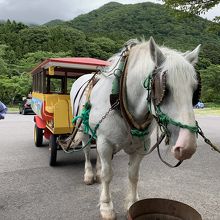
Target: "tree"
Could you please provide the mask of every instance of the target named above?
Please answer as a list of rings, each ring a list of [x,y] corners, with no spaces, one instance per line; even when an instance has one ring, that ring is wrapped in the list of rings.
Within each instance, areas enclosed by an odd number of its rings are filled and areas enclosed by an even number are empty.
[[[15,98],[15,97],[19,97],[26,96],[31,90],[31,78],[29,74],[21,74],[23,75],[10,77],[6,76],[0,76],[0,89],[1,87],[0,96],[0,100],[7,104],[12,104]]]
[[[22,59],[17,62],[17,65],[14,65],[14,69],[21,73],[25,72],[29,72],[39,63],[48,58],[52,58],[65,57],[70,56],[71,52],[61,52],[55,53],[44,51],[38,51],[31,53],[27,53]]]
[[[219,4],[220,4],[220,0],[161,0],[169,7],[171,7],[175,9],[179,9],[193,14],[197,14],[198,15],[206,12],[210,9]]]
[[[0,45],[0,75],[6,75],[8,72],[7,64],[4,59],[5,52],[7,47],[6,45]]]
[[[219,91],[220,79],[220,65],[210,65],[207,69],[201,70],[202,86],[202,97],[203,101],[208,102],[213,102],[220,103],[220,95]]]

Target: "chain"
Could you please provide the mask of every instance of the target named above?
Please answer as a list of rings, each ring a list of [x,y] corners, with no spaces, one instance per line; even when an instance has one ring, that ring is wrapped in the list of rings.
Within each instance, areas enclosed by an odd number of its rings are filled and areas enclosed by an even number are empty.
[[[199,128],[198,132],[200,135],[200,137],[201,135],[205,142],[206,143],[211,146],[212,150],[214,150],[220,153],[220,149],[218,147],[213,144],[212,143],[204,134],[201,128],[198,126],[198,130]]]
[[[102,115],[102,117],[96,126],[98,125],[99,126],[103,121],[104,120],[105,120],[112,110],[114,110],[119,104],[119,100],[116,100],[116,101],[105,114],[103,117]]]
[[[63,149],[65,153],[69,153],[78,152],[86,148],[91,142],[94,137],[96,140],[96,131],[99,127],[102,122],[103,122],[112,110],[119,105],[119,100],[117,100],[105,114],[98,123],[98,125],[97,123],[93,131],[91,136],[88,141],[85,145],[78,149],[66,150],[63,148],[61,149]]]

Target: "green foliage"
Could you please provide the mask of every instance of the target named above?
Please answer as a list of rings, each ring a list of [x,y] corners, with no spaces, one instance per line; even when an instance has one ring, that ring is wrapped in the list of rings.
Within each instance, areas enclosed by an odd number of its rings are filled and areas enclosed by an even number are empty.
[[[59,19],[54,19],[56,20],[52,20],[44,24],[44,26],[49,26],[47,27],[59,25],[64,23],[64,21]]]
[[[205,47],[205,51],[202,56],[217,64],[220,57],[220,37],[216,31],[210,32],[210,27],[213,23],[197,16],[185,17],[180,19],[174,15],[174,11],[164,6],[147,2],[133,5],[124,5],[117,3],[111,3],[107,4],[102,7],[87,14],[81,15],[71,21],[67,22],[67,24],[84,32],[88,36],[96,38],[99,38],[100,36],[109,38],[117,42],[117,45],[123,45],[124,42],[132,38],[137,38],[144,37],[147,39],[152,35],[158,43],[177,49],[184,51],[192,49],[199,44],[202,44],[202,51]],[[215,46],[215,50],[209,48],[211,44]]]
[[[11,77],[5,76],[0,76],[0,89],[1,87],[0,96],[0,100],[5,101],[3,102],[7,104],[14,103],[12,102],[18,97],[26,96],[31,90],[31,78],[29,74],[23,74],[19,76],[14,76],[10,78]]]
[[[26,72],[30,72],[36,65],[37,64],[48,58],[52,58],[65,57],[70,56],[71,52],[61,52],[55,53],[43,51],[37,51],[33,53],[27,53],[18,63],[17,61],[17,65],[14,66],[14,69],[16,69],[21,73]]]
[[[220,65],[210,65],[207,69],[201,70],[202,84],[202,98],[204,102],[213,102],[220,103],[220,95],[219,91],[220,79]]]
[[[0,57],[0,75],[7,75],[8,72],[7,65],[4,60]]]
[[[210,0],[206,1],[202,0],[167,0],[163,0],[167,6],[177,9],[178,9],[189,12],[195,14],[201,14],[207,12],[207,11],[220,3],[220,0]]]
[[[87,50],[91,57],[100,58],[106,60],[110,57],[115,53],[116,53],[118,49],[121,45],[119,45],[114,41],[106,37],[95,37],[97,38],[92,38],[91,37],[90,42],[87,47]]]
[[[143,38],[147,39],[152,35],[158,43],[184,52],[195,48],[198,44],[202,44],[199,62],[196,68],[202,72],[203,87],[205,91],[209,91],[211,85],[209,81],[214,79],[205,80],[213,75],[215,71],[217,73],[220,63],[220,25],[218,20],[214,23],[196,16],[178,18],[174,16],[175,11],[162,5],[154,4],[148,2],[130,5],[123,5],[119,3],[111,2],[98,9],[87,14],[81,15],[71,21],[66,22],[58,20],[55,20],[41,26],[29,26],[13,21],[0,22],[0,89],[0,99],[6,103],[11,102],[13,98],[21,97],[27,95],[31,89],[30,70],[44,59],[51,57],[65,57],[69,56],[76,57],[92,57],[96,58],[107,59],[119,50],[126,41],[132,38]],[[205,99],[209,99],[213,97],[206,95],[203,88],[203,95]],[[182,0],[171,0],[177,2]]]
[[[0,45],[0,75],[6,75],[8,73],[7,64],[4,59],[5,52],[7,47],[6,45]]]

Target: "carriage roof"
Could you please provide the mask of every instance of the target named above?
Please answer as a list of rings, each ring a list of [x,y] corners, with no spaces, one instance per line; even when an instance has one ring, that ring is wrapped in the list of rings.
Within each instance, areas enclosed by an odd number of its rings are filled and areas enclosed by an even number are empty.
[[[97,70],[98,67],[102,67],[110,65],[111,64],[107,61],[102,60],[93,58],[81,57],[74,57],[72,58],[51,58],[47,59],[41,63],[35,68],[30,72],[33,74],[35,74],[42,71],[43,70],[48,70],[50,67],[54,67],[55,69],[55,75],[59,72],[66,72],[78,73],[82,72],[85,73],[89,73],[93,71]]]

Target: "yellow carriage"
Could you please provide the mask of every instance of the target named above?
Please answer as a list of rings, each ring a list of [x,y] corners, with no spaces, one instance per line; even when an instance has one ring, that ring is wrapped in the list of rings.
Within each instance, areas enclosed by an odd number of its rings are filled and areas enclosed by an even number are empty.
[[[43,137],[50,140],[50,147],[51,151],[50,156],[50,165],[52,166],[56,164],[57,152],[57,137],[66,137],[70,135],[73,129],[72,120],[73,117],[70,100],[70,90],[73,83],[76,79],[84,74],[88,74],[97,71],[99,67],[103,67],[109,64],[107,61],[91,58],[51,58],[44,61],[31,71],[33,77],[32,108],[35,113],[34,120],[35,124],[34,131],[34,142],[37,147],[42,146],[43,141]]]

